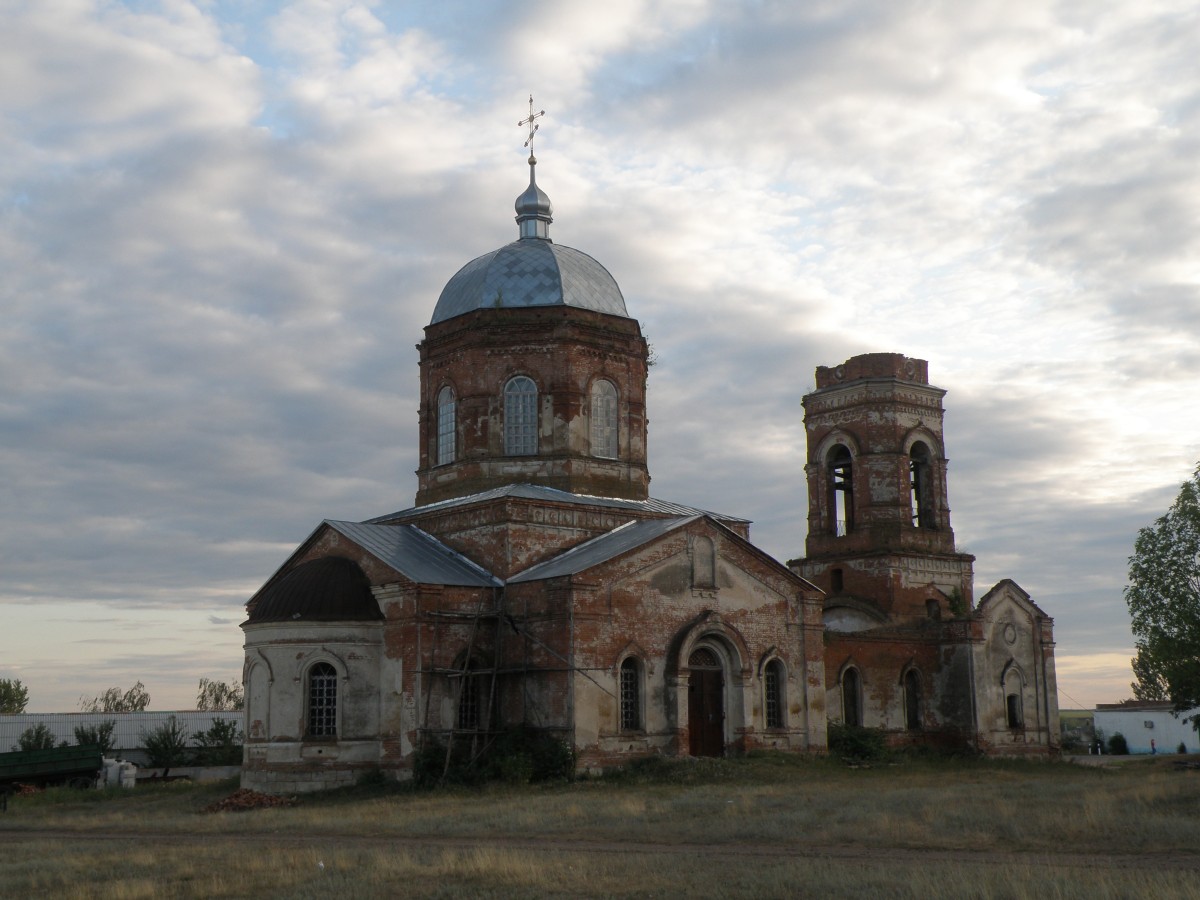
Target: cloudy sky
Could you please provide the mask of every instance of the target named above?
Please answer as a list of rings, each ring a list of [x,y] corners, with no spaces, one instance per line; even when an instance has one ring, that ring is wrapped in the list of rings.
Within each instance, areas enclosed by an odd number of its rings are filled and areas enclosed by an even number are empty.
[[[473,2],[0,0],[0,675],[25,681],[34,711],[73,711],[81,696],[143,680],[157,709],[191,706],[199,677],[240,678],[242,604],[323,518],[362,519],[412,505],[416,481],[417,343],[442,286],[464,262],[517,237],[511,204],[528,180],[520,128],[530,91],[546,114],[536,142],[540,183],[555,202],[554,239],[592,254],[612,271],[657,353],[649,394],[653,495],[752,518],[756,542],[782,560],[802,555],[806,525],[801,396],[813,386],[813,369],[864,352],[889,351],[929,359],[931,381],[945,388],[952,519],[960,546],[976,555],[977,594],[1011,576],[1055,619],[1060,703],[1068,708],[1127,697],[1132,639],[1121,589],[1135,531],[1163,512],[1200,457],[1200,75],[1200,19],[1194,0],[1038,0],[777,2],[676,0]]]

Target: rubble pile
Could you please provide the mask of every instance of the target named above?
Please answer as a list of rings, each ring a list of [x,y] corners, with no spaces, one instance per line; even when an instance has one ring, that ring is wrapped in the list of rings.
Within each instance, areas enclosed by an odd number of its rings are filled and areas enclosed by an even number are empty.
[[[202,812],[208,813],[225,812],[236,812],[275,807],[286,807],[295,805],[297,799],[270,795],[247,789],[239,789],[227,798],[213,803],[203,808]]]

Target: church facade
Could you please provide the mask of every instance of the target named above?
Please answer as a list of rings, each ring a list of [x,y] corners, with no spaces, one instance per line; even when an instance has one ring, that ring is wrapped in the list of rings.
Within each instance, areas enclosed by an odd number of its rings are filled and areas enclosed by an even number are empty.
[[[811,753],[825,751],[831,722],[884,728],[893,742],[968,744],[988,752],[1050,753],[1058,740],[1051,621],[1014,582],[1003,582],[974,604],[970,556],[956,552],[949,522],[939,389],[929,386],[924,361],[875,353],[817,372],[817,390],[804,399],[808,435],[809,531],[805,557],[783,565],[751,543],[748,520],[656,499],[649,495],[646,394],[648,347],[614,279],[595,259],[549,239],[552,210],[530,155],[530,185],[516,200],[518,240],[468,263],[445,285],[421,344],[418,490],[414,507],[361,522],[323,521],[246,605],[245,646],[246,742],[242,785],[276,793],[346,785],[368,770],[406,778],[419,749],[457,744],[482,753],[496,734],[518,726],[544,731],[570,744],[580,769],[597,769],[649,754],[718,756],[761,748]]]

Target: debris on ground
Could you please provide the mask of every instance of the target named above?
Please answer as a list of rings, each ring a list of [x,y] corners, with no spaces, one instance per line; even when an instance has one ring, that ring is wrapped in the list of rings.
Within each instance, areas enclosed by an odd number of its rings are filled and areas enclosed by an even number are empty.
[[[247,789],[239,789],[227,798],[213,803],[203,808],[202,812],[206,813],[227,812],[239,812],[265,808],[294,806],[297,802],[295,797],[285,797],[270,795]]]

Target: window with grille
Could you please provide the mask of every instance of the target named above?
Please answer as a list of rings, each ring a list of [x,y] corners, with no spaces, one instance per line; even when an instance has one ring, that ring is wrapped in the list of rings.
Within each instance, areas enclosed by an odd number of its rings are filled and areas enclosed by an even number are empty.
[[[690,668],[717,669],[721,668],[720,662],[713,650],[707,647],[698,647],[690,654],[688,664]]]
[[[505,453],[510,456],[521,455],[535,455],[537,451],[537,387],[531,379],[525,376],[518,376],[509,380],[504,390]]]
[[[307,734],[311,737],[334,737],[337,733],[337,673],[329,663],[318,663],[309,670],[308,683],[308,725]]]
[[[615,386],[610,382],[602,380],[593,384],[591,400],[591,451],[593,456],[605,458],[618,458],[618,423],[617,392]]]
[[[461,683],[457,715],[457,728],[464,730],[476,730],[480,727],[481,719],[481,692],[483,685],[482,677],[476,672],[476,663],[472,662],[463,673]]]
[[[785,714],[782,663],[778,660],[771,660],[766,665],[764,675],[765,722],[767,728],[776,729],[784,727]]]
[[[456,450],[456,401],[454,392],[448,385],[439,392],[437,404],[437,465],[444,465],[454,461]]]
[[[622,662],[620,670],[620,702],[621,730],[638,730],[642,727],[641,716],[641,705],[640,672],[637,660],[631,657]]]

